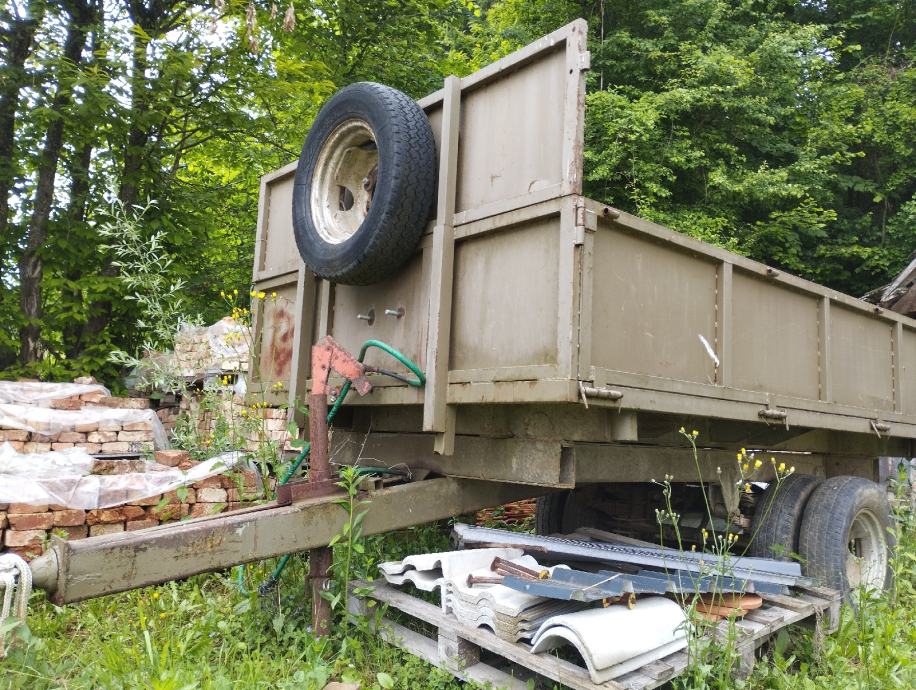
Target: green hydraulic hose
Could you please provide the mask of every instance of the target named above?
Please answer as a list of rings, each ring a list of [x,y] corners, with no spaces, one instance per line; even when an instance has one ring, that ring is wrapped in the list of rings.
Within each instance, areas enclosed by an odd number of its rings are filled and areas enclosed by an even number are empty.
[[[426,377],[416,364],[396,349],[381,341],[371,339],[364,342],[357,357],[357,361],[362,363],[369,348],[373,347],[384,351],[402,364],[415,375],[416,379],[403,379],[408,385],[419,388],[425,385]],[[282,556],[268,580],[260,585],[259,590],[262,594],[271,589],[279,579],[291,556],[287,554]],[[307,441],[286,473],[278,484],[283,485],[289,482],[309,454],[311,444]],[[340,393],[328,413],[326,421],[330,425],[352,386],[351,380],[347,380],[342,387]],[[244,584],[244,566],[239,566],[236,571],[238,589],[244,594],[249,594]],[[376,473],[385,473],[388,468],[373,468]]]

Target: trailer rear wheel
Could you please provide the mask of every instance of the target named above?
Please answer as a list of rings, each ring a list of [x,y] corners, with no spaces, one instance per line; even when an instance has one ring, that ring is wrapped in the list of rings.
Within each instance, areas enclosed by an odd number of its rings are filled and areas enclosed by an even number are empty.
[[[771,482],[757,504],[751,525],[752,540],[749,549],[751,555],[789,561],[793,555],[798,553],[798,541],[805,508],[810,496],[822,480],[812,475],[791,474],[780,481]]]
[[[840,476],[825,480],[813,493],[806,508],[799,541],[799,551],[805,562],[805,574],[818,578],[828,585],[841,591],[849,602],[854,604],[862,591],[876,593],[888,589],[892,581],[890,558],[894,546],[889,505],[884,491],[875,483],[860,477]]]
[[[428,219],[436,189],[437,156],[433,134],[425,114],[415,101],[401,92],[381,84],[362,82],[342,88],[324,105],[315,120],[303,146],[295,177],[292,206],[294,235],[302,260],[316,275],[343,284],[370,284],[387,278],[413,254]]]

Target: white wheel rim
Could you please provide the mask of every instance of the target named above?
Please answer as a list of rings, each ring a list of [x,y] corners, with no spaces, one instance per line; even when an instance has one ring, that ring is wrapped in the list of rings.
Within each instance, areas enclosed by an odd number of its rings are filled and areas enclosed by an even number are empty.
[[[846,570],[848,584],[854,597],[863,589],[867,591],[880,591],[884,589],[888,559],[888,547],[880,520],[870,510],[861,510],[854,518],[848,532]]]
[[[368,214],[376,184],[379,157],[374,133],[365,121],[353,118],[345,121],[334,130],[322,146],[313,174],[310,201],[312,219],[317,232],[326,243],[340,244],[355,234]]]

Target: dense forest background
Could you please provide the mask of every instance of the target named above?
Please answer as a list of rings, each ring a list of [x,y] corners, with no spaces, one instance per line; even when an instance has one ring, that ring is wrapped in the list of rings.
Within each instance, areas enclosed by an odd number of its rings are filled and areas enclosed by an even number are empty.
[[[592,53],[586,131],[587,194],[719,245],[858,296],[888,279],[916,248],[916,70],[913,63],[916,16],[913,0],[498,0],[478,3],[442,0],[0,0],[0,370],[3,376],[69,377],[89,373],[110,381],[119,373],[107,354],[114,348],[137,350],[145,336],[113,252],[100,248],[99,230],[123,209],[147,207],[139,227],[161,239],[169,280],[182,280],[183,309],[208,321],[224,315],[218,291],[235,288],[248,294],[259,176],[294,159],[318,107],[337,89],[356,80],[382,81],[417,97],[436,89],[445,74],[466,74],[581,15],[589,21]]]

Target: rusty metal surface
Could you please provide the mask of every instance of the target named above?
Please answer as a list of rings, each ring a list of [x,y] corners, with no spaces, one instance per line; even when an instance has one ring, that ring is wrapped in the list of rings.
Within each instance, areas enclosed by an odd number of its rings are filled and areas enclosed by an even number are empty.
[[[177,524],[74,541],[54,540],[51,552],[42,557],[36,567],[42,572],[41,586],[53,592],[54,602],[67,603],[150,585],[250,562],[324,546],[342,529],[346,514],[333,497],[323,497],[280,507],[268,505],[258,509],[191,520]],[[407,484],[372,492],[364,524],[364,534],[371,535],[429,522],[538,495],[543,490],[497,483],[444,478]]]

